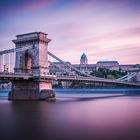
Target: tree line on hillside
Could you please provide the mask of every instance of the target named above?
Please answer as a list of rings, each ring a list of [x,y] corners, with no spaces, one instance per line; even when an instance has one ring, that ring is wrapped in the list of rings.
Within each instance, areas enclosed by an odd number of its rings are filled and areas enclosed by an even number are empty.
[[[90,73],[93,77],[94,76],[107,79],[116,79],[124,76],[128,73],[126,72],[125,72],[114,70],[110,70],[106,68],[99,68],[98,70],[94,70]]]

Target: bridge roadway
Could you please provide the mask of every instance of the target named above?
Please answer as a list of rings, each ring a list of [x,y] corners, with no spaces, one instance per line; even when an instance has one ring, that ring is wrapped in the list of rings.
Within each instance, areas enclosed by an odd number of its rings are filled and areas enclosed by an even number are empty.
[[[54,75],[42,75],[44,74],[38,75],[34,75],[31,73],[12,73],[0,72],[0,80],[28,80],[32,79],[30,80],[38,78],[45,79],[43,78],[48,79],[52,80],[56,78]]]
[[[111,80],[102,78],[95,77],[91,78],[92,77],[75,76],[59,76],[53,75],[35,74],[37,75],[30,73],[7,73],[1,72],[0,75],[0,80],[34,80],[38,79],[45,80],[52,80],[59,81],[57,80],[64,81],[79,81],[83,82],[96,83],[96,82],[99,83],[117,84],[120,84],[130,86],[140,86],[140,84],[136,83],[127,82],[115,80]]]

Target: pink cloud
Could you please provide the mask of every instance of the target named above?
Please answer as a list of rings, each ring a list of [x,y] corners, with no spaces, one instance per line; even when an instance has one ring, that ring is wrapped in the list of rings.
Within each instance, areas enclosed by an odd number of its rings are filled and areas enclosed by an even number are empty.
[[[71,40],[72,42],[73,38],[75,41],[75,39],[80,37],[81,33],[82,35],[84,31],[83,27],[85,26],[81,23],[67,22],[68,23],[59,24],[55,26],[52,30],[52,31],[56,32],[56,36],[59,36],[57,37],[61,39],[65,38],[65,40]]]
[[[103,41],[108,40],[113,40],[111,39],[115,40],[118,39],[116,40],[121,39],[130,38],[140,36],[140,27],[135,27],[131,28],[123,29],[113,32],[110,32],[102,34],[103,35],[95,36],[91,37],[86,39],[86,41],[90,42],[94,42],[94,43]]]
[[[57,3],[59,1],[57,0],[46,0],[48,1],[44,0],[34,0],[36,1],[32,1],[31,3],[24,6],[23,7],[22,9],[24,10],[24,9],[28,11],[37,10],[41,9],[47,7],[45,8],[52,6],[52,5]]]
[[[16,4],[18,3],[12,4],[14,5],[10,7],[3,12],[2,10],[2,12],[3,18],[11,17],[12,15],[12,17],[20,15],[21,16],[22,16],[27,13],[32,12],[34,12],[38,10],[42,10],[44,8],[49,8],[58,2],[60,0],[30,0],[28,1],[23,2],[20,4]],[[8,7],[10,4],[9,2],[9,4]]]
[[[94,63],[101,60],[115,60],[119,61],[119,63],[123,64],[132,63],[130,64],[135,63],[140,63],[140,55],[139,57],[140,48],[139,44],[130,44],[132,45],[127,45],[123,46],[123,45],[121,46],[117,46],[112,49],[113,48],[105,49],[101,49],[103,48],[98,49],[94,49],[94,51],[89,53],[89,59],[93,60],[91,61],[89,61],[93,63],[94,61]]]
[[[92,63],[104,58],[111,59],[115,59],[121,62],[130,62],[130,58],[134,63],[139,60],[139,56],[137,52],[140,52],[139,48],[140,40],[139,38],[140,34],[140,21],[138,13],[134,11],[126,9],[122,3],[110,6],[105,3],[103,4],[93,1],[81,1],[64,2],[64,6],[59,0],[31,0],[18,7],[9,10],[11,17],[4,15],[5,20],[2,20],[3,23],[1,27],[0,43],[2,47],[0,48],[6,48],[13,45],[11,41],[18,34],[20,34],[37,31],[42,31],[48,33],[48,38],[51,38],[52,40],[49,44],[49,50],[53,52],[61,58],[68,61],[75,62],[79,63],[80,56],[84,51],[88,56],[89,62]],[[118,7],[123,6],[120,8]]]

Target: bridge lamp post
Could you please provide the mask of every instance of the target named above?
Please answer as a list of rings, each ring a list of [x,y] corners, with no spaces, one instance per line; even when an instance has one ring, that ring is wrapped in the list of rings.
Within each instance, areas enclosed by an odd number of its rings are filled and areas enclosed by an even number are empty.
[[[6,65],[4,65],[4,73],[6,70],[5,69]]]
[[[8,73],[8,68],[6,68],[6,72]]]

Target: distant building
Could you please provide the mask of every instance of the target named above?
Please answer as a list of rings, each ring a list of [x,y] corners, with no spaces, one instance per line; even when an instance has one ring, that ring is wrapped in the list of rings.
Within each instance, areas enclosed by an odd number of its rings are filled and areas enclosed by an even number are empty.
[[[119,70],[119,63],[116,61],[98,61],[96,64],[96,70],[98,70],[100,68],[106,68],[112,70]]]
[[[83,64],[85,65],[81,64],[73,64],[73,66],[81,71],[86,73],[89,74],[94,70],[96,70],[96,65],[94,64]]]
[[[136,65],[132,64],[134,65],[127,64],[129,65],[119,65],[120,72],[121,71],[128,71],[133,68],[135,68]]]
[[[88,64],[88,60],[86,54],[84,53],[81,55],[80,64]]]
[[[130,69],[135,68],[140,68],[140,65],[139,64],[133,65],[119,65],[118,61],[99,61],[95,64],[88,64],[88,61],[87,56],[84,52],[81,56],[80,60],[80,64],[72,64],[69,62],[64,62],[71,65],[72,65],[79,70],[85,73],[90,74],[94,70],[98,70],[100,68],[105,68],[111,70],[124,71],[128,72]],[[49,66],[50,72],[51,74],[62,75],[74,75],[77,73],[69,67],[62,63],[58,62],[54,62]]]

